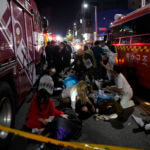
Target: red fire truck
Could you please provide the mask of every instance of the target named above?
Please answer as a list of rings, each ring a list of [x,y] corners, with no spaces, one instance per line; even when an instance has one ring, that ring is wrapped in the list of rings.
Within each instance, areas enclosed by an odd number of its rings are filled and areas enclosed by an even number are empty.
[[[21,104],[23,100],[26,96],[28,92],[35,82],[36,78],[36,63],[38,65],[39,55],[42,51],[43,44],[42,37],[43,36],[42,32],[41,21],[39,13],[36,4],[33,0],[1,0],[0,3],[0,124],[9,127],[13,127],[15,118],[15,109]],[[9,134],[8,134],[0,130],[0,149],[9,138]]]
[[[125,16],[122,16],[111,24],[111,29],[112,45],[114,45],[118,53],[118,58],[116,58],[116,63],[120,64],[124,69],[125,67],[126,73],[127,75],[132,76],[132,82],[136,77],[136,82],[143,87],[147,88],[145,89],[150,89],[150,29],[149,25],[150,25],[149,21],[150,17],[150,4],[133,12]]]

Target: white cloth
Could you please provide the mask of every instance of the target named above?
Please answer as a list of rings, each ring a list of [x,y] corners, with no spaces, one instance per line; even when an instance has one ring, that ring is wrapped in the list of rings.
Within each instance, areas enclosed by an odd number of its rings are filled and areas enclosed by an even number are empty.
[[[133,93],[129,94],[131,93],[125,95],[124,94],[121,98],[120,104],[124,110],[125,109],[131,107],[135,105],[133,101],[132,99],[131,101],[131,99],[133,95]]]
[[[132,92],[132,89],[128,82],[122,73],[121,73],[116,77],[115,81],[116,85],[117,88],[121,89],[121,94],[124,95],[125,95]]]
[[[121,99],[120,103],[123,109],[124,108],[128,108],[134,106],[134,103],[131,99],[133,95],[133,91],[131,87],[126,79],[121,72],[116,78],[115,80],[116,84],[116,87],[120,89],[121,89]]]
[[[76,100],[77,94],[78,96],[77,89],[73,86],[69,88],[63,90],[62,94],[62,98],[65,98],[70,97],[71,101],[71,106],[74,110],[76,107],[75,108],[76,102]]]

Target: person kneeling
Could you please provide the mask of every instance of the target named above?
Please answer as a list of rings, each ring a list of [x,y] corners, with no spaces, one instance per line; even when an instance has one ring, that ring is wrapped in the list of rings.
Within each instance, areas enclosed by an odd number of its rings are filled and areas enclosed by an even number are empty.
[[[121,70],[120,66],[116,65],[115,65],[113,69],[114,70],[111,70],[115,78],[115,81],[116,87],[112,87],[108,86],[106,88],[110,91],[111,91],[115,92],[119,94],[121,98],[120,104],[122,107],[124,109],[134,106],[134,102],[131,99],[133,95],[133,91],[130,85],[124,76],[121,72]]]

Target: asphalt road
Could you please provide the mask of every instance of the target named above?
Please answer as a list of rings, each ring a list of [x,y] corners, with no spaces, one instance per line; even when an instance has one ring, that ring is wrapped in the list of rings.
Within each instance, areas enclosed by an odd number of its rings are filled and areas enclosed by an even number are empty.
[[[139,128],[138,127],[137,125],[130,115],[131,115],[132,112],[137,115],[140,115],[141,112],[144,113],[142,109],[138,106],[137,106],[133,109],[128,109],[126,112],[126,116],[127,120],[123,122],[116,120],[106,121],[100,120],[96,121],[93,116],[83,122],[82,134],[80,138],[76,141],[87,143],[91,143],[109,145],[119,146],[124,147],[137,148],[146,150],[150,150],[150,134],[147,134],[143,131],[141,131],[135,130]],[[39,143],[31,141],[28,140],[17,136],[14,136],[9,147],[9,150],[36,150],[39,144]],[[29,101],[31,100],[32,94],[30,94],[18,112],[16,116],[16,124],[15,128],[18,129],[22,130],[26,117],[29,107]],[[54,104],[58,104],[57,100],[54,99]]]

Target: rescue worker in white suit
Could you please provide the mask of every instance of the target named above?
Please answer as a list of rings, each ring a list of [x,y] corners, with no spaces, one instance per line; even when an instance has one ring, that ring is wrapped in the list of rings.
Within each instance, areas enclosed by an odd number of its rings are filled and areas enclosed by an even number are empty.
[[[115,92],[119,94],[121,99],[120,102],[120,104],[122,107],[124,109],[134,106],[134,103],[132,99],[131,101],[131,99],[133,95],[133,91],[130,85],[124,76],[121,72],[121,70],[120,66],[116,65],[114,65],[113,70],[110,69],[112,72],[114,76],[115,80],[116,87],[112,87],[108,86],[106,88],[107,90]]]

